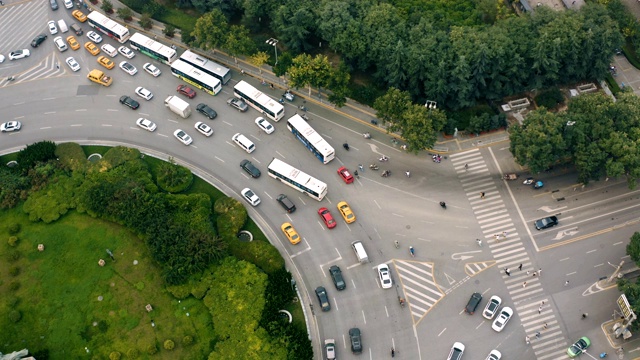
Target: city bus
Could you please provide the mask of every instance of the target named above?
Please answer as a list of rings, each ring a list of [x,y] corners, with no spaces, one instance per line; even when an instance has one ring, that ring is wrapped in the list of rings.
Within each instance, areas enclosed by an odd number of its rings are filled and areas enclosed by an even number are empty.
[[[245,81],[241,81],[234,86],[234,94],[235,96],[244,100],[251,106],[271,119],[277,122],[284,116],[284,106],[277,101],[268,96],[246,82]]]
[[[280,181],[289,186],[319,201],[323,199],[327,193],[327,185],[324,183],[297,169],[278,159],[274,158],[268,166],[268,174],[275,179]]]
[[[180,60],[181,60],[206,73],[217,78],[224,86],[231,78],[231,70],[207,58],[187,50],[180,56]]]
[[[103,14],[96,11],[92,11],[87,17],[88,22],[90,26],[105,34],[110,37],[115,39],[121,43],[125,43],[130,37],[130,33],[128,29],[124,26],[110,19]]]
[[[130,45],[133,49],[137,50],[146,55],[165,64],[170,65],[177,59],[177,52],[170,47],[151,39],[140,33],[134,33],[130,39]]]
[[[212,95],[215,95],[221,91],[221,82],[212,76],[205,73],[201,72],[190,65],[180,60],[175,60],[171,66],[171,71],[173,75],[192,85],[201,89]]]
[[[287,120],[287,127],[303,144],[307,148],[325,165],[335,158],[335,151],[333,147],[329,145],[327,141],[319,134],[299,115],[296,114]]]

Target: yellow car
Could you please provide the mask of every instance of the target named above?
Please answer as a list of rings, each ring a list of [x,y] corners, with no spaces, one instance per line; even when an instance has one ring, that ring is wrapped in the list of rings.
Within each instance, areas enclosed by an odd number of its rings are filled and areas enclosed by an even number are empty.
[[[93,43],[89,41],[90,42],[86,42],[84,46],[86,50],[90,52],[91,54],[95,56],[99,54],[100,53],[100,49]]]
[[[301,240],[301,239],[297,232],[292,225],[293,224],[287,223],[283,223],[281,227],[281,228],[285,235],[288,239],[293,245],[298,244]]]
[[[114,68],[115,64],[115,63],[108,58],[104,56],[100,56],[97,60],[98,63],[108,69],[110,69]]]
[[[66,38],[69,45],[69,47],[73,50],[77,50],[81,47],[74,36],[70,36]]]
[[[352,223],[356,221],[356,218],[349,206],[347,202],[343,201],[342,201],[337,204],[337,207],[340,213],[344,219],[347,223]]]
[[[81,22],[85,22],[87,21],[87,17],[79,10],[75,10],[72,12],[72,16],[77,19],[77,20]]]

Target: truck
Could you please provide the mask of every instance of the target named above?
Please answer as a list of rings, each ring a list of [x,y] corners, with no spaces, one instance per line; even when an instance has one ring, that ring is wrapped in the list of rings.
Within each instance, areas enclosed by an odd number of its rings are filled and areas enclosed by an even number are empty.
[[[191,114],[191,109],[190,104],[176,96],[169,96],[165,99],[164,103],[169,109],[183,118],[188,118]]]
[[[110,86],[112,83],[112,77],[107,76],[105,73],[97,69],[93,69],[87,76],[87,78],[91,81],[95,82],[104,86]]]

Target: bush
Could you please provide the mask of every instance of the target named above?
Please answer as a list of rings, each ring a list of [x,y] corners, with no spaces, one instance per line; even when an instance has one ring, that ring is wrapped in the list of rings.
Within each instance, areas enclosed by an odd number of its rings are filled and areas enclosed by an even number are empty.
[[[139,21],[138,22],[140,26],[147,30],[152,28],[153,24],[150,14],[146,13],[143,13],[141,16]]]
[[[130,359],[134,359],[138,357],[139,355],[139,353],[137,349],[129,349],[127,352],[127,358]]]
[[[162,162],[159,166],[157,172],[157,185],[163,190],[170,193],[179,193],[188,189],[193,182],[194,176],[188,168],[175,164],[171,157],[168,162]]]
[[[8,240],[8,244],[13,247],[15,247],[17,245],[18,241],[19,240],[17,236],[10,236]]]
[[[125,21],[131,21],[133,16],[133,12],[130,8],[126,7],[120,7],[122,8],[118,8],[116,11],[118,17]]]
[[[542,91],[539,95],[535,97],[536,104],[540,107],[544,107],[548,109],[553,109],[559,105],[564,102],[564,97],[561,91],[557,88],[554,88]]]
[[[17,291],[20,287],[20,282],[15,281],[10,283],[9,288],[12,291]]]
[[[56,149],[56,155],[64,168],[74,171],[78,170],[82,171],[90,164],[87,159],[87,156],[83,149],[78,143],[68,142],[57,145],[59,146]]]
[[[170,340],[165,340],[164,344],[163,345],[164,349],[169,350],[173,350],[175,346],[175,345],[174,341]]]
[[[193,337],[188,335],[183,337],[182,344],[185,346],[191,345],[193,342]]]
[[[9,261],[13,262],[19,260],[21,256],[20,252],[16,251],[18,250],[12,250],[14,251],[10,251],[8,254]]]
[[[112,13],[113,11],[113,5],[110,0],[103,0],[101,7],[102,10],[106,13]]]
[[[9,320],[12,322],[16,323],[20,321],[21,319],[21,315],[20,311],[16,310],[12,310],[9,314]]]
[[[111,360],[119,360],[121,359],[121,355],[120,352],[114,351],[110,353],[109,358]]]
[[[194,38],[191,33],[190,31],[184,31],[184,29],[181,29],[180,33],[182,42],[186,44],[187,45],[192,45]]]
[[[20,232],[21,228],[21,225],[18,223],[13,223],[8,227],[8,231],[10,235],[15,235]]]
[[[173,25],[169,24],[164,27],[163,32],[166,36],[171,38],[175,36],[175,32],[176,28]]]
[[[19,169],[25,173],[29,169],[33,168],[37,163],[46,161],[56,159],[55,150],[56,152],[56,144],[51,141],[42,141],[29,145],[18,153],[17,160]]]
[[[11,295],[6,297],[6,304],[8,308],[13,308],[18,304],[20,299],[16,296]]]
[[[20,267],[16,266],[14,266],[9,269],[9,273],[10,275],[15,277],[15,276],[19,275],[20,271]]]
[[[157,346],[154,344],[149,344],[147,347],[147,353],[151,355],[153,355],[157,353],[158,351]]]
[[[214,205],[214,211],[217,216],[217,227],[219,236],[228,243],[238,242],[236,240],[236,236],[246,222],[248,216],[245,208],[238,200],[228,197],[217,199]]]

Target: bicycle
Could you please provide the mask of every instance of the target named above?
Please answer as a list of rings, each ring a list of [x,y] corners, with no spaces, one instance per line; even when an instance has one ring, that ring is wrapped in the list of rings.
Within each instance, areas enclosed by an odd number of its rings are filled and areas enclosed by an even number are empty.
[[[476,241],[479,247],[480,247],[484,246],[482,244],[482,240],[478,239],[476,239]]]
[[[397,240],[395,240],[394,243],[395,248],[398,249],[400,244],[399,245],[399,241]]]

